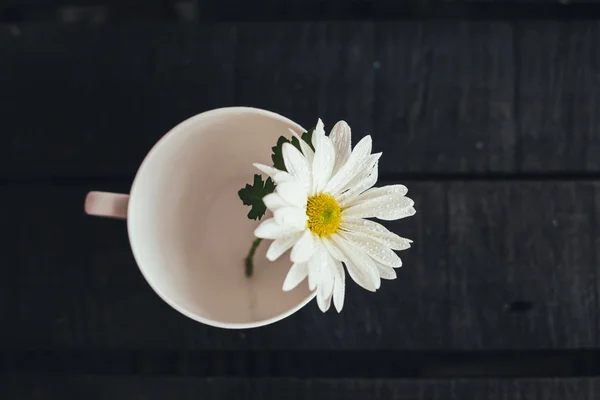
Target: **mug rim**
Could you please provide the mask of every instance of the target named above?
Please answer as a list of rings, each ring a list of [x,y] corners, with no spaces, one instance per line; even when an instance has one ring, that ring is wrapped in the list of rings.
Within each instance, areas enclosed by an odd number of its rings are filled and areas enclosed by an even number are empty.
[[[308,296],[293,307],[273,317],[267,319],[251,322],[240,323],[219,321],[200,316],[174,301],[151,282],[144,270],[139,260],[135,246],[132,240],[132,219],[127,217],[127,228],[129,241],[135,261],[146,282],[161,299],[174,309],[189,318],[198,322],[215,327],[229,329],[247,329],[260,327],[272,324],[288,317],[295,313],[311,301],[316,295],[316,291],[310,292]],[[131,200],[135,195],[139,175],[142,170],[169,140],[176,135],[178,131],[194,123],[203,118],[217,114],[224,114],[239,111],[247,112],[288,123],[292,125],[297,130],[304,131],[303,127],[290,119],[274,112],[258,108],[242,106],[232,106],[219,108],[205,111],[192,116],[180,122],[168,131],[153,145],[151,149],[146,155],[138,168],[130,189],[130,200],[128,206],[128,215],[132,215],[133,203]]]

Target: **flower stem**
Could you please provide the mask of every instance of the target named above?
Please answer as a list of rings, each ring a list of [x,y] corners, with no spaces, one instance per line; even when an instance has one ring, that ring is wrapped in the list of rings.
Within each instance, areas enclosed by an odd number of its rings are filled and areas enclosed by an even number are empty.
[[[256,251],[258,247],[262,240],[262,239],[258,238],[253,241],[250,249],[248,254],[245,259],[245,275],[248,277],[252,276],[253,272],[254,265],[253,264],[253,258]]]

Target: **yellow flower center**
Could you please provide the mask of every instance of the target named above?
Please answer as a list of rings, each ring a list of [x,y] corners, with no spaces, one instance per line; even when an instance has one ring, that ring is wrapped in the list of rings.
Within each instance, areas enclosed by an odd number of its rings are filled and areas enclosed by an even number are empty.
[[[306,213],[308,217],[308,221],[307,224],[310,231],[321,237],[329,236],[338,230],[341,220],[341,208],[333,196],[321,193],[309,197],[307,201]]]

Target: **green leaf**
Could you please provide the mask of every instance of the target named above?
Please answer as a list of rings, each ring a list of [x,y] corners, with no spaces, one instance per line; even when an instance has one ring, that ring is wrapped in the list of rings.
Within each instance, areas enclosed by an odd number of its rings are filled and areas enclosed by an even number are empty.
[[[302,152],[302,149],[301,149],[299,140],[294,136],[291,140],[292,145]]]
[[[266,207],[262,199],[268,194],[272,193],[275,189],[275,185],[271,178],[267,178],[267,180],[263,181],[261,176],[255,173],[253,185],[248,184],[237,192],[244,205],[251,206],[251,210],[247,215],[249,219],[257,220],[256,219],[260,220],[264,215],[266,211]]]
[[[287,171],[283,158],[282,152],[282,148],[284,143],[290,143],[295,146],[298,150],[302,151],[300,145],[299,140],[295,136],[290,140],[283,136],[280,136],[277,142],[276,146],[272,147],[273,154],[272,155],[272,159],[274,168],[284,171]],[[312,136],[314,129],[313,128],[301,134],[301,139],[305,141],[314,151],[314,148],[312,144]]]
[[[277,142],[276,146],[272,147],[273,154],[272,155],[272,159],[274,168],[284,171],[287,171],[283,158],[282,151],[283,144],[291,142],[285,137],[281,135]]]
[[[268,194],[272,193],[275,189],[275,185],[270,177],[265,182],[259,174],[254,174],[254,181],[252,185],[248,184],[237,192],[244,205],[251,206],[251,210],[248,214],[248,219],[259,220],[265,215],[266,207],[262,199]],[[297,149],[301,151],[300,143],[297,137],[292,137],[291,141],[282,135],[278,140],[276,145],[272,149],[273,152],[272,157],[274,167],[279,170],[286,171],[282,153],[282,148],[284,143],[292,143]],[[312,143],[312,136],[314,127],[301,135],[301,139],[303,140],[314,150]]]

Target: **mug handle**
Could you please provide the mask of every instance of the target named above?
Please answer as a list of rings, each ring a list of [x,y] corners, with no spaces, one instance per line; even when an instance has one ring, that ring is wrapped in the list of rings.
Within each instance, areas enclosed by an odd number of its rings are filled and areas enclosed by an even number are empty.
[[[129,195],[108,192],[92,191],[87,194],[84,207],[85,211],[88,215],[112,218],[123,219],[127,219],[127,214],[129,198]]]

